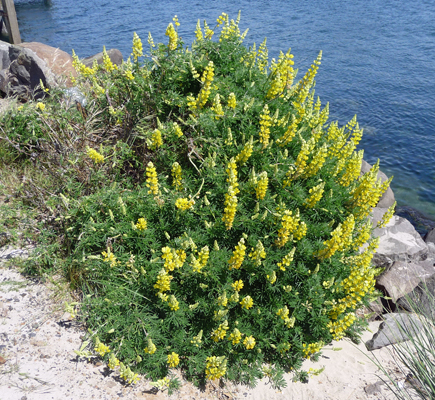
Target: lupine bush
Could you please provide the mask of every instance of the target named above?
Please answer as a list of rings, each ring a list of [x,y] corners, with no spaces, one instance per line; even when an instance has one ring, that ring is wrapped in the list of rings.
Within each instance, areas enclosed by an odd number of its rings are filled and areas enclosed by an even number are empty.
[[[276,387],[286,385],[281,376],[285,370],[299,371],[304,358],[317,358],[324,343],[358,333],[361,325],[354,312],[373,295],[376,270],[370,262],[379,241],[371,236],[372,226],[368,215],[390,183],[377,180],[378,164],[360,178],[363,151],[356,148],[363,134],[355,118],[343,127],[328,121],[328,105],[323,106],[314,93],[315,77],[321,62],[321,52],[304,76],[297,81],[292,52],[280,53],[278,59],[269,60],[266,42],[246,48],[237,21],[222,13],[213,29],[198,21],[195,40],[189,48],[179,39],[177,18],[167,27],[168,44],[155,44],[149,33],[147,55],[138,34],[134,34],[132,56],[119,67],[113,65],[105,52],[102,66],[85,67],[74,54],[74,65],[80,75],[75,82],[88,97],[89,105],[68,117],[80,143],[64,154],[64,177],[68,182],[59,191],[63,239],[69,250],[64,273],[79,284],[85,294],[82,309],[98,353],[131,384],[140,372],[154,379],[159,387],[170,385],[169,369],[179,367],[194,382],[223,378],[250,384],[267,375]],[[47,99],[47,106],[33,111],[53,119],[57,112]]]

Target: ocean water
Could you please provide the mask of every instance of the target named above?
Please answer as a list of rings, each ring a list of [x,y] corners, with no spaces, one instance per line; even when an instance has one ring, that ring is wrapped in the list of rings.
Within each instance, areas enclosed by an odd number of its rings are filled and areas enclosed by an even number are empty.
[[[187,45],[192,41],[197,20],[207,20],[211,27],[221,12],[225,12],[235,19],[239,9],[242,13],[240,25],[242,31],[249,28],[245,44],[260,43],[266,36],[270,57],[276,57],[280,50],[291,48],[300,78],[320,51],[323,50],[323,60],[316,79],[316,93],[324,103],[329,102],[331,119],[345,125],[356,113],[359,123],[364,129],[364,137],[359,147],[365,150],[364,157],[370,164],[380,159],[381,168],[388,176],[394,175],[392,186],[400,207],[411,207],[435,221],[435,6],[432,0],[415,0],[411,2],[387,0],[344,1],[298,0],[191,1],[87,0],[15,0],[22,40],[42,42],[69,52],[73,49],[82,58],[102,51],[102,47],[120,49],[126,59],[130,53],[133,31],[137,32],[146,46],[148,31],[152,33],[155,42],[166,42],[165,29],[175,14],[181,23],[179,32]]]

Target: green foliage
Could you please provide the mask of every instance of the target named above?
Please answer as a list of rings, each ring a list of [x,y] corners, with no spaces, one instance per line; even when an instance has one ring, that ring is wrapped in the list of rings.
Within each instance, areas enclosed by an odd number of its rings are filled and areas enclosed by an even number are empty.
[[[178,38],[177,29],[168,27],[169,44],[154,47],[151,38],[148,58],[141,64],[142,44],[135,33],[132,59],[115,68],[106,55],[103,65],[87,68],[75,57],[75,67],[80,73],[77,83],[89,99],[87,108],[70,108],[67,103],[55,108],[56,93],[41,106],[25,108],[8,133],[12,142],[24,146],[30,143],[26,134],[9,134],[23,124],[34,124],[39,162],[52,170],[56,195],[45,197],[44,207],[60,212],[56,226],[68,258],[62,263],[64,274],[85,292],[82,312],[93,334],[111,348],[109,367],[121,359],[120,375],[131,384],[136,378],[129,368],[147,375],[163,387],[174,388],[178,383],[163,379],[172,367],[180,366],[188,378],[196,382],[224,377],[251,385],[266,375],[275,387],[284,386],[283,371],[300,369],[304,357],[316,359],[323,344],[356,332],[354,311],[368,299],[373,290],[375,271],[369,264],[377,243],[370,237],[371,227],[366,218],[386,187],[376,179],[378,164],[364,178],[359,178],[362,153],[355,150],[362,134],[354,117],[344,128],[328,122],[328,105],[321,110],[320,100],[314,101],[314,78],[320,63],[321,54],[300,82],[294,82],[296,76],[290,51],[268,64],[265,42],[257,51],[245,47],[237,23],[224,14],[217,21],[222,28],[218,42],[210,39],[214,32],[207,27],[203,35],[198,24],[197,39],[188,50]],[[368,247],[360,253],[359,247],[368,241]],[[304,380],[308,374],[301,371],[298,376]]]

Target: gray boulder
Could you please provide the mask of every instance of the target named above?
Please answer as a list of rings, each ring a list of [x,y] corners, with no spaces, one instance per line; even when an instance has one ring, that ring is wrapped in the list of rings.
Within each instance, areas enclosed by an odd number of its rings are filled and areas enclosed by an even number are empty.
[[[423,239],[427,243],[431,243],[435,244],[435,228],[433,228],[433,229],[426,233]]]
[[[429,278],[435,274],[434,260],[428,259],[428,260],[416,262],[402,261],[396,261],[379,276],[376,281],[376,287],[382,291],[386,296],[390,297],[393,303],[396,303],[398,299],[411,292],[420,282]]]
[[[377,207],[384,208],[388,208],[393,205],[395,201],[395,196],[390,186],[382,196],[377,205]],[[364,160],[362,160],[361,171],[361,175],[362,175],[368,172],[372,167],[372,165],[371,165]],[[380,178],[382,182],[384,182],[388,180],[388,178],[386,174],[379,170],[377,175],[378,179]]]
[[[405,341],[418,334],[421,330],[423,323],[420,317],[416,314],[400,313],[394,314],[384,314],[385,319],[379,327],[378,331],[370,340],[365,343],[366,347],[369,351],[375,350],[393,344]]]
[[[418,286],[406,296],[399,299],[396,304],[398,307],[408,311],[418,312],[422,314],[426,317],[434,321],[435,319],[435,276],[432,276],[424,281],[420,282]]]
[[[428,247],[411,223],[407,220],[401,217],[394,215],[385,228],[374,228],[373,235],[380,238],[379,246],[373,258],[373,262],[376,266],[385,268],[390,266],[396,261],[415,262],[425,260],[428,255]]]

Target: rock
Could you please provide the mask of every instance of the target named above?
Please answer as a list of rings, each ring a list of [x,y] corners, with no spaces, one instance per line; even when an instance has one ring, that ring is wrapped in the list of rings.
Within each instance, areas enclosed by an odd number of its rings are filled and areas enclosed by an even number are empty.
[[[65,77],[67,86],[72,86],[70,76],[76,77],[77,73],[73,66],[73,61],[72,56],[58,48],[55,48],[42,43],[34,42],[30,42],[26,43],[22,43],[18,46],[29,49],[35,53],[38,57],[44,61],[49,69],[58,77]]]
[[[417,315],[405,313],[399,313],[395,314],[384,314],[385,320],[379,327],[378,332],[374,334],[373,338],[366,342],[366,346],[369,351],[375,350],[389,345],[405,341],[416,335],[421,329],[423,323]]]
[[[377,207],[385,208],[389,208],[393,205],[395,201],[395,196],[390,186],[382,196],[377,205]],[[366,173],[372,168],[372,165],[371,165],[364,160],[362,160],[361,170],[361,174],[365,174]],[[388,180],[388,178],[385,173],[379,170],[377,175],[378,179],[380,178],[382,182],[382,183]]]
[[[407,295],[399,299],[396,304],[399,307],[406,310],[419,313],[430,319],[435,320],[435,276],[432,276],[419,284],[416,288]]]
[[[5,364],[6,363],[6,359],[1,356],[0,357],[0,365]]]
[[[374,395],[380,393],[382,390],[382,385],[385,384],[381,381],[377,381],[377,382],[372,384],[368,384],[364,389],[367,395]]]
[[[395,304],[399,298],[400,298],[411,292],[421,281],[429,278],[434,275],[435,275],[434,260],[427,260],[416,262],[400,261],[396,261],[382,273],[382,275],[377,278],[376,287],[386,294]]]
[[[418,261],[425,260],[428,255],[428,247],[421,237],[409,221],[401,217],[394,215],[388,224],[383,228],[374,228],[373,235],[380,238],[379,246],[372,260],[376,266],[385,268],[392,265],[394,261]]]
[[[431,243],[435,244],[435,228],[433,228],[433,229],[426,233],[423,239],[427,243]]]
[[[33,97],[38,98],[43,97],[43,92],[37,88],[39,87],[41,80],[45,86],[49,87],[55,84],[55,76],[47,66],[46,62],[36,55],[32,50],[19,46],[11,45],[4,42],[0,42],[0,56],[2,67],[0,74],[0,90],[8,96],[15,96],[20,99],[27,100]]]
[[[107,51],[107,53],[112,63],[118,66],[122,64],[123,60],[122,53],[117,49],[111,49]],[[96,61],[98,65],[103,63],[103,52],[94,55],[86,58],[80,61],[84,64],[84,65],[88,67],[92,67],[95,60]]]

